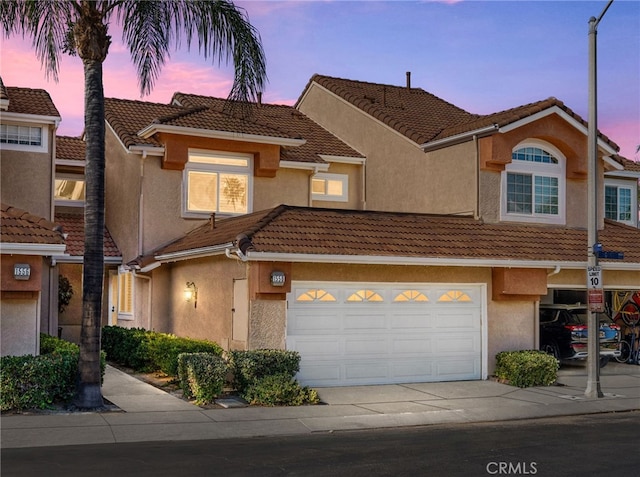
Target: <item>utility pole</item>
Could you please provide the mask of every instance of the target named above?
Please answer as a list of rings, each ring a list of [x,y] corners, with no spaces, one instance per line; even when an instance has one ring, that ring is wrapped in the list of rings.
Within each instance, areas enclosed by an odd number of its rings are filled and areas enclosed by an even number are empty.
[[[598,240],[598,193],[597,174],[598,168],[597,129],[597,47],[596,37],[598,24],[614,0],[610,0],[598,18],[591,17],[589,21],[589,82],[588,137],[588,253],[587,286],[589,286],[589,275],[592,270],[598,269],[598,259],[596,251]],[[588,326],[588,356],[587,363],[588,373],[587,386],[584,395],[589,398],[600,398],[604,396],[600,386],[599,347],[599,323],[597,311],[603,311],[593,304],[589,289]],[[603,283],[599,283],[600,289]]]

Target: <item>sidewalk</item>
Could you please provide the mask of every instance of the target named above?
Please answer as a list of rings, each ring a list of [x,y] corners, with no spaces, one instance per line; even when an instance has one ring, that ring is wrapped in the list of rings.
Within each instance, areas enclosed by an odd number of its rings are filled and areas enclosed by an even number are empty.
[[[108,366],[103,387],[103,396],[118,408],[100,413],[64,413],[3,416],[1,420],[1,448],[9,448],[177,440],[218,439],[265,436],[305,434],[331,431],[509,420],[606,412],[640,410],[640,366],[611,363],[601,370],[600,382],[604,398],[588,399],[584,396],[587,379],[586,369],[583,364],[561,368],[557,385],[522,389],[491,381],[477,381],[327,388],[318,388],[321,400],[327,405],[292,407],[246,407],[205,410],[145,383],[114,368]]]

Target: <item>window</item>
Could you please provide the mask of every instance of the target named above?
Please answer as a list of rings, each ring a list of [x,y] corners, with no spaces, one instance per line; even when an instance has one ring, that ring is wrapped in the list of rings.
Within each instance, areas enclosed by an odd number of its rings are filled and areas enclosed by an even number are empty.
[[[118,314],[133,315],[133,277],[131,272],[120,272],[118,279],[119,288],[118,293]]]
[[[626,223],[631,225],[635,225],[633,219],[632,212],[635,207],[633,201],[632,187],[617,185],[605,185],[605,217],[617,221]]]
[[[203,151],[190,151],[188,163],[185,168],[183,185],[184,197],[184,203],[183,212],[185,216],[200,217],[214,213],[233,215],[247,214],[251,208],[251,155],[236,154],[225,152]]]
[[[312,197],[314,200],[346,202],[348,199],[348,176],[341,174],[324,174],[320,173],[313,176],[312,181]]]
[[[311,289],[313,290],[308,290],[301,294],[297,297],[296,301],[301,302],[335,302],[336,298],[330,293],[324,290],[320,289]]]
[[[561,153],[552,146],[546,143],[538,145],[537,143],[519,145],[512,153],[512,162],[507,165],[502,175],[502,206],[501,219],[509,221],[527,221],[547,223],[564,223],[564,193],[565,187],[564,158]]]
[[[383,300],[382,296],[376,292],[372,290],[366,289],[362,289],[364,290],[359,290],[353,293],[347,298],[347,302],[382,302]]]
[[[57,175],[55,181],[55,187],[54,196],[56,205],[75,206],[84,206],[85,194],[85,182],[83,177],[78,175]]]
[[[46,129],[41,126],[26,125],[18,124],[0,124],[0,143],[3,149],[43,152],[47,150],[47,144]]]

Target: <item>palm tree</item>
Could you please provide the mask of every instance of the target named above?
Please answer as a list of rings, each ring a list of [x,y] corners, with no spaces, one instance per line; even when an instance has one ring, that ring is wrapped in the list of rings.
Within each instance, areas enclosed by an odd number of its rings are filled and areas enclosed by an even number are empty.
[[[83,62],[85,83],[85,129],[86,151],[85,239],[83,285],[83,309],[79,367],[79,380],[75,401],[77,407],[90,409],[103,406],[100,369],[100,342],[104,264],[103,250],[104,208],[105,132],[103,78],[102,66],[107,56],[111,42],[107,27],[113,22],[122,25],[124,42],[128,48],[137,71],[141,94],[149,94],[172,47],[178,48],[183,40],[190,49],[192,39],[197,38],[199,51],[213,60],[233,62],[235,75],[229,99],[245,103],[256,100],[266,81],[266,62],[258,32],[248,21],[245,13],[228,0],[208,1],[173,0],[159,1],[106,0],[3,0],[0,4],[0,16],[5,37],[17,32],[32,38],[36,54],[49,76],[58,81],[58,62],[62,53],[77,54]]]

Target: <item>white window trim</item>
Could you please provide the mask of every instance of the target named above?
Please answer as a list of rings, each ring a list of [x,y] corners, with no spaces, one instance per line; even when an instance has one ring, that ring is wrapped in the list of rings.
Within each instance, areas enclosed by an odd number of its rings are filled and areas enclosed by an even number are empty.
[[[37,128],[41,129],[41,142],[40,146],[8,143],[0,143],[0,150],[11,150],[27,152],[47,153],[49,150],[49,126],[41,124],[33,123],[10,121],[12,122],[3,122],[4,125],[9,126],[21,126]]]
[[[190,171],[195,171],[217,173],[238,173],[247,175],[247,211],[242,213],[234,214],[215,211],[215,214],[219,216],[235,216],[247,214],[253,211],[253,154],[236,153],[225,151],[208,150],[198,149],[189,149],[189,154],[194,153],[213,156],[225,157],[233,159],[247,159],[247,167],[231,166],[227,166],[188,161],[183,171],[182,186],[182,200],[181,213],[183,218],[208,219],[214,211],[210,212],[196,212],[188,210],[188,175]]]
[[[55,191],[54,194],[54,202],[55,206],[80,207],[85,207],[85,200],[73,200],[61,199],[55,198]],[[70,180],[81,181],[85,182],[85,194],[86,192],[86,183],[84,175],[80,174],[73,174],[66,173],[62,174],[56,174],[54,180],[54,185],[56,180]]]
[[[321,194],[312,192],[312,200],[324,201],[347,202],[349,195],[348,185],[349,183],[349,178],[347,174],[318,173],[312,176],[312,179],[320,179],[341,182],[342,184],[342,194],[340,195]]]
[[[527,140],[514,147],[512,152],[525,147],[535,147],[544,149],[553,155],[557,160],[559,164],[538,163],[527,161],[511,161],[501,173],[501,181],[500,198],[501,204],[500,221],[554,224],[565,224],[566,220],[566,159],[559,149],[545,141]],[[525,174],[530,174],[534,176],[554,177],[558,179],[558,215],[544,214],[527,214],[507,213],[507,177],[508,173]],[[536,196],[534,192],[532,199]]]
[[[615,219],[617,220],[615,221],[636,227],[638,218],[636,211],[638,211],[637,194],[637,188],[628,181],[611,179],[605,178],[602,201],[603,207],[605,206],[606,188],[608,186],[614,187],[618,189],[629,189],[631,198],[631,219],[627,221]],[[618,194],[618,201],[619,199],[619,192]]]
[[[117,310],[118,320],[134,320],[135,298],[135,282],[133,274],[131,271],[119,270],[118,275],[118,284],[117,301],[116,299],[117,306]],[[122,291],[121,287],[122,287],[125,273],[130,277],[131,291],[131,310],[127,311],[123,311],[121,308]]]

